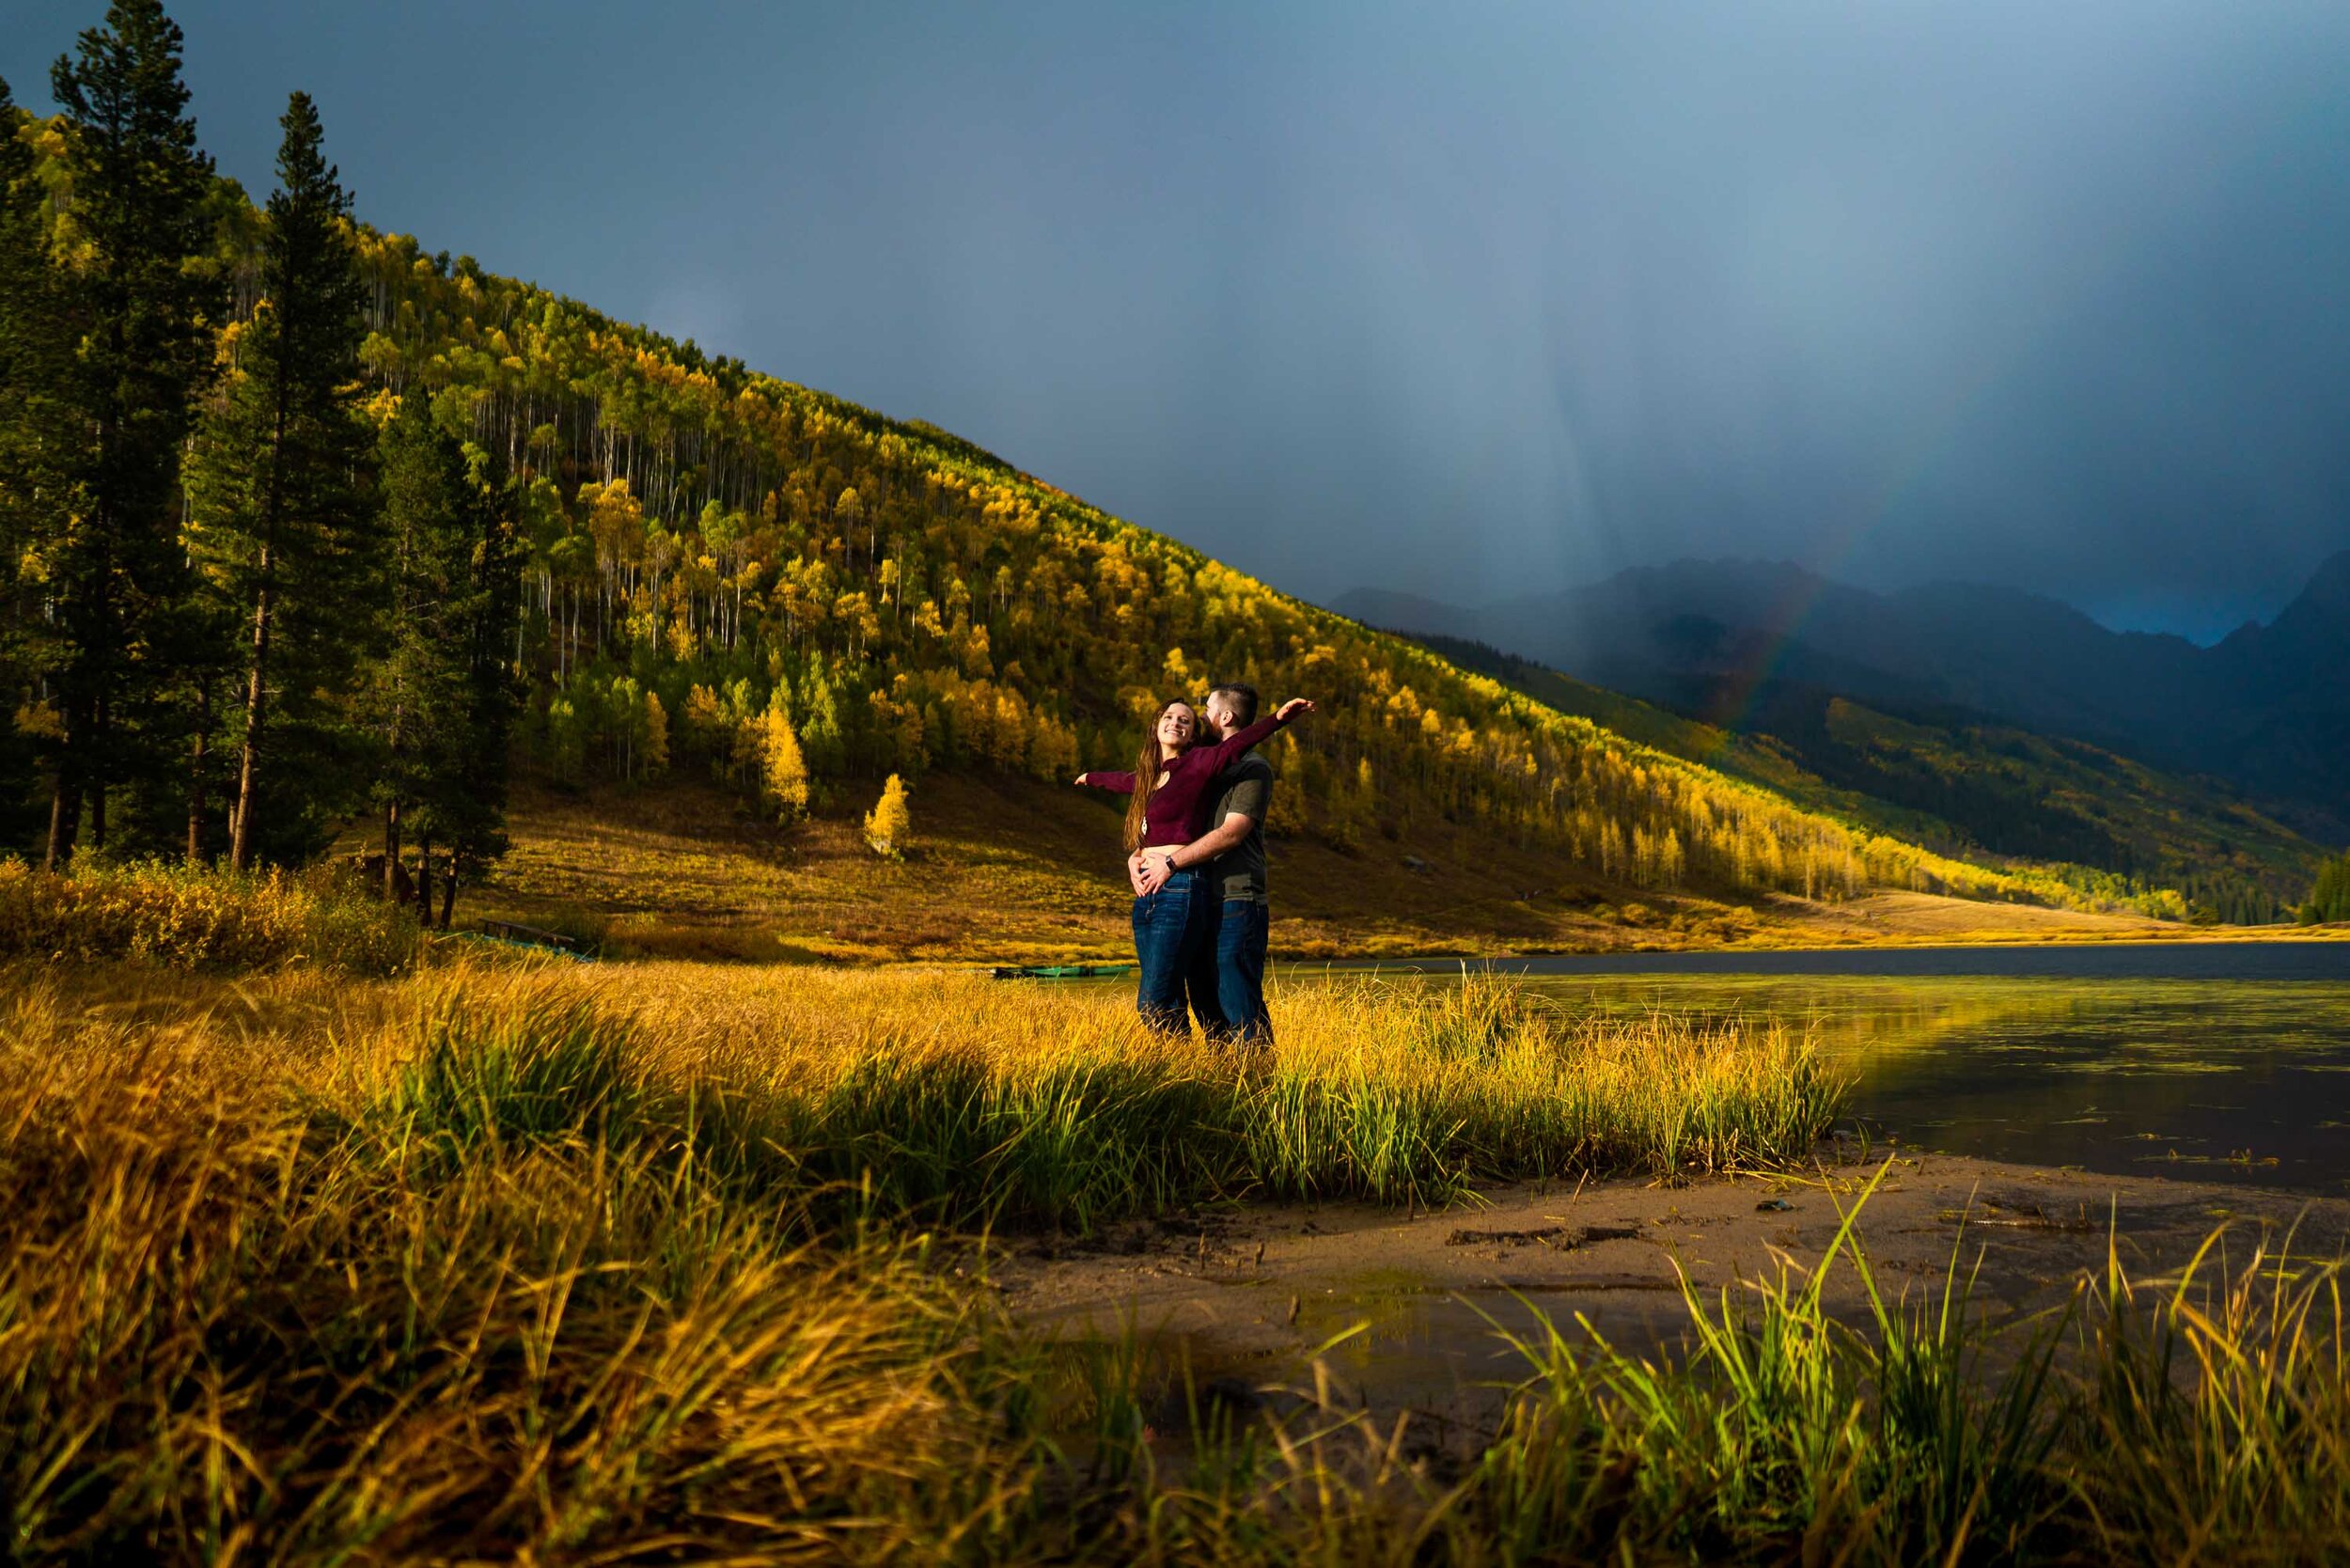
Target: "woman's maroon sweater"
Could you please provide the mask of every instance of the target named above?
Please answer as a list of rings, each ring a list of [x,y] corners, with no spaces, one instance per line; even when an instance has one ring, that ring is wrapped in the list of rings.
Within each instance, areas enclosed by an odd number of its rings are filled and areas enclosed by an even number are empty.
[[[1198,838],[1209,825],[1204,818],[1213,806],[1206,793],[1209,786],[1232,761],[1284,726],[1278,715],[1260,720],[1234,732],[1212,745],[1195,745],[1163,764],[1164,782],[1155,789],[1146,805],[1144,848],[1180,846]],[[1086,785],[1130,796],[1136,789],[1136,776],[1130,772],[1089,771],[1083,776]]]

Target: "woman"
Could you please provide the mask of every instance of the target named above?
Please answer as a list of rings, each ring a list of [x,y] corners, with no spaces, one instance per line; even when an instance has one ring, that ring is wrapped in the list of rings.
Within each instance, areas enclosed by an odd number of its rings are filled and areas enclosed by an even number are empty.
[[[1194,745],[1199,725],[1194,710],[1183,700],[1169,702],[1159,712],[1132,772],[1095,771],[1078,775],[1076,784],[1130,795],[1124,836],[1129,854],[1170,853],[1204,834],[1214,799],[1210,787],[1228,765],[1314,705],[1305,698],[1292,698],[1272,716],[1239,729],[1212,745]],[[1158,889],[1136,897],[1132,916],[1139,971],[1137,1007],[1146,1022],[1155,1028],[1178,1034],[1188,1030],[1184,983],[1210,912],[1202,868],[1171,870]]]

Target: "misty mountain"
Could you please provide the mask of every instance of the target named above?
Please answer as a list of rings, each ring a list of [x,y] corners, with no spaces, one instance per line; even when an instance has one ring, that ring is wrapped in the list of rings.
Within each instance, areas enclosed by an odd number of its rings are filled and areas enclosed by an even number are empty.
[[[1596,584],[1467,609],[1390,591],[1357,590],[1332,607],[1378,626],[1479,640],[1736,731],[1778,733],[1768,721],[1816,709],[1822,695],[1847,698],[1891,715],[1945,727],[1987,719],[2107,747],[2162,768],[2211,775],[2271,802],[2299,829],[2337,842],[2350,837],[2350,552],[2331,558],[2273,622],[2246,626],[2210,649],[2173,635],[2114,632],[2057,600],[2005,588],[1941,582],[1883,595],[1843,585],[1782,561],[1687,561],[1624,572]]]
[[[1776,681],[1749,710],[1753,730],[1731,731],[1574,678],[1480,643],[1431,632],[1419,638],[1453,664],[1489,676],[1562,713],[1583,716],[1620,735],[1776,791],[1820,811],[1956,855],[1991,855],[2066,861],[2180,886],[2195,903],[2233,923],[2265,922],[2305,894],[2326,852],[2248,802],[2229,784],[2163,772],[2092,745],[1954,713],[1942,723],[1899,718],[1819,687]]]

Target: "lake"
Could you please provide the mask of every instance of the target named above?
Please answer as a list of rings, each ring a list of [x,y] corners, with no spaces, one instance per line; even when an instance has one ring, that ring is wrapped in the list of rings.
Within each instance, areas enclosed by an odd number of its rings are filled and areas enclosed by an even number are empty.
[[[2216,943],[1556,956],[1493,964],[1563,1006],[1624,1013],[1658,1010],[1713,1017],[1775,1018],[1809,1030],[1854,1078],[1853,1126],[1872,1139],[1913,1148],[2124,1174],[2194,1176],[2340,1194],[2350,1189],[2350,942]],[[1383,974],[1458,975],[1456,965],[1381,964]]]

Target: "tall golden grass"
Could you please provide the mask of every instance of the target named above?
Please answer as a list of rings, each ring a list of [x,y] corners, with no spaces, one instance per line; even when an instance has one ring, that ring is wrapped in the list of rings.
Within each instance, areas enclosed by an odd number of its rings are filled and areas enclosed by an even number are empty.
[[[687,1154],[564,1133],[478,1144],[454,1160],[417,1144],[412,1124],[372,1126],[323,1109],[288,1081],[336,1079],[345,1065],[290,1057],[385,1041],[337,1033],[388,1000],[334,998],[313,980],[264,1007],[143,992],[122,998],[137,1021],[116,1023],[38,984],[15,997],[5,1060],[8,1201],[0,1217],[0,1488],[13,1559],[341,1560],[448,1555],[560,1560],[600,1542],[657,1558],[697,1543],[753,1539],[777,1557],[843,1535],[911,1541],[943,1501],[911,1481],[988,1465],[992,1434],[965,1419],[970,1307],[946,1294],[894,1244],[814,1248],[758,1206],[728,1203]]]
[[[1035,1362],[977,1297],[945,1289],[902,1219],[1065,1224],[1248,1189],[1422,1193],[1508,1169],[1770,1157],[1772,1147],[1720,1123],[1738,1079],[1686,1032],[1616,1036],[1553,1019],[1481,984],[1427,1000],[1360,987],[1282,997],[1283,1049],[1250,1062],[1143,1033],[1121,997],[1000,987],[964,975],[464,964],[396,982],[358,982],[300,968],[237,981],[124,964],[13,970],[0,1062],[0,1483],[16,1556],[488,1556],[813,1550],[934,1555],[993,1529],[1037,1530],[1054,1475],[1036,1429]],[[1705,1088],[1700,1114],[1603,1127],[1609,1106],[1640,1105],[1661,1070]],[[1712,1042],[1756,1074],[1806,1064],[1777,1036]]]
[[[1042,990],[944,971],[870,974],[652,964],[574,973],[558,983],[627,1028],[635,1059],[659,1082],[694,1085],[765,1123],[755,1137],[790,1150],[812,1179],[861,1185],[891,1212],[933,1210],[958,1224],[983,1218],[1078,1225],[1204,1197],[1312,1196],[1443,1202],[1483,1182],[1585,1171],[1673,1175],[1803,1159],[1835,1117],[1842,1089],[1806,1043],[1775,1025],[1695,1027],[1680,1017],[1586,1020],[1537,1004],[1512,986],[1480,980],[1437,988],[1370,980],[1310,982],[1275,994],[1276,1047],[1252,1054],[1143,1030],[1128,996],[1113,988]]]
[[[1526,1345],[1530,1379],[1501,1438],[1450,1477],[1407,1462],[1397,1433],[1340,1411],[1280,1432],[1211,1425],[1181,1468],[1155,1466],[1142,1432],[1147,1389],[1115,1346],[1083,1372],[1024,1339],[946,1263],[971,1260],[936,1222],[1077,1224],[1161,1202],[1252,1191],[1440,1192],[1514,1168],[1685,1171],[1800,1155],[1836,1096],[1796,1042],[1766,1034],[1704,1036],[1661,1019],[1614,1029],[1544,1012],[1481,982],[1422,996],[1356,985],[1294,987],[1276,998],[1279,1050],[1250,1061],[1139,1034],[1120,998],[904,973],[843,975],[671,966],[453,968],[387,982],[294,969],[238,980],[151,966],[19,965],[0,975],[0,1547],[16,1561],[1122,1561],[1984,1560],[2323,1560],[2350,1542],[2342,1458],[2350,1419],[2336,1267],[2276,1253],[2143,1297],[2115,1270],[2091,1301],[2016,1355],[1994,1356],[1958,1290],[1939,1314],[1891,1302],[1859,1333],[1827,1320],[1814,1281],[1786,1281],[1750,1307],[1690,1301],[1694,1355],[1667,1362],[1615,1352],[1570,1330]]]

